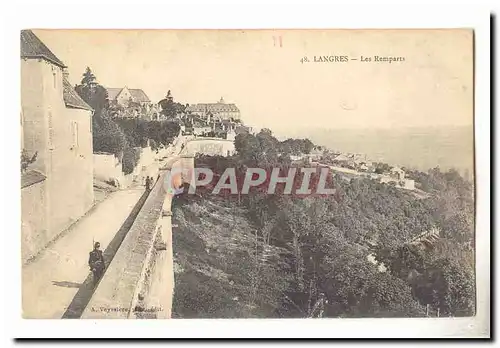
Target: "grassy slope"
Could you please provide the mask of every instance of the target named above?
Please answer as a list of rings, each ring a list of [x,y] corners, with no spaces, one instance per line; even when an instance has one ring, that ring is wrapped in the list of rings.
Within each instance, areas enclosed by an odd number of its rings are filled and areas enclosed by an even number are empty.
[[[274,259],[262,264],[262,243],[257,241],[257,253],[260,257],[255,258],[256,243],[254,235],[255,231],[245,216],[245,212],[229,202],[214,198],[210,200],[197,201],[193,200],[181,205],[174,203],[173,214],[173,232],[175,279],[176,284],[173,308],[173,317],[180,318],[243,318],[276,316],[275,309],[278,305],[277,300],[281,293],[280,282],[276,281],[279,271]],[[284,251],[273,248],[271,255]]]

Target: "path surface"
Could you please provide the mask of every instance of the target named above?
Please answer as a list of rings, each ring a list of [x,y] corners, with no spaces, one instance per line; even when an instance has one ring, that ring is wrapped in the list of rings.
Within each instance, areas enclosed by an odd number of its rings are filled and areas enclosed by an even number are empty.
[[[101,250],[105,250],[108,245],[125,221],[144,192],[142,186],[112,193],[108,198],[97,206],[92,213],[84,217],[78,222],[62,237],[47,249],[33,262],[23,267],[22,275],[23,318],[61,318],[89,274],[88,259],[93,240],[101,242]]]

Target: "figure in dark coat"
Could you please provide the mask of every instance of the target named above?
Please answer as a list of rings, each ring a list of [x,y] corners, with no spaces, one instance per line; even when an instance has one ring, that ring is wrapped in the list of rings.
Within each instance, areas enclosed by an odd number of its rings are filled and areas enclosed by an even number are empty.
[[[93,274],[94,280],[93,278],[94,284],[95,285],[96,285],[104,273],[105,265],[103,254],[101,250],[99,249],[101,244],[97,241],[94,245],[94,250],[90,252],[88,264]]]

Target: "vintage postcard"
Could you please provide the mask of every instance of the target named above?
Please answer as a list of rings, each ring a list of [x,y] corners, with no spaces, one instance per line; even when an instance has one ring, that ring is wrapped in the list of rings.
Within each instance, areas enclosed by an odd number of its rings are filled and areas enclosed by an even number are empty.
[[[471,317],[477,314],[475,243],[474,92],[474,31],[466,29],[406,30],[52,30],[25,29],[20,32],[21,88],[22,314],[27,319],[312,318],[418,318],[425,319]]]

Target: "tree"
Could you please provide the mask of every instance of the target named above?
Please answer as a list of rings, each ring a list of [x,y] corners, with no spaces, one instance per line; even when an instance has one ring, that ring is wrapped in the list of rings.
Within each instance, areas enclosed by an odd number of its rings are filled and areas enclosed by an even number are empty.
[[[309,154],[314,147],[315,147],[314,143],[313,143],[308,139],[304,139],[302,140],[301,141],[301,149],[302,153],[307,154]]]
[[[140,157],[140,150],[136,148],[128,147],[124,150],[124,151],[122,163],[122,169],[124,173],[125,174],[129,174],[133,172],[139,161]]]
[[[247,133],[239,133],[235,138],[234,145],[239,157],[245,162],[249,165],[253,165],[257,164],[262,154],[260,144],[258,140],[254,135]]]
[[[445,236],[458,242],[459,243],[466,244],[472,242],[474,238],[474,220],[473,222],[474,215],[466,212],[462,210],[457,210],[455,214],[448,218],[444,220],[443,225],[443,231]]]
[[[376,163],[374,164],[375,168],[375,173],[380,174],[382,174],[389,171],[392,168],[386,163]]]
[[[474,315],[475,307],[475,292],[474,273],[472,269],[466,265],[450,258],[439,258],[430,264],[423,274],[419,278],[414,287],[415,294],[422,304],[430,304],[435,310],[439,309],[442,316],[467,316]]]
[[[326,316],[359,317],[413,317],[425,315],[424,307],[412,298],[411,288],[406,282],[387,273],[378,271],[377,266],[367,262],[366,256],[352,247],[345,244],[333,252],[331,250],[322,265],[322,286],[329,301],[326,311]]]
[[[76,91],[84,101],[92,107],[95,111],[95,115],[99,116],[103,116],[103,110],[107,109],[109,105],[108,99],[108,95],[107,91],[104,87],[97,83],[96,75],[94,75],[89,67],[87,67],[80,84],[75,86]]]
[[[153,151],[158,151],[160,147],[158,143],[153,139],[151,139],[150,142],[150,146]]]
[[[90,105],[95,111],[92,118],[93,128],[93,148],[95,152],[105,152],[112,153],[118,157],[120,156],[128,145],[127,137],[121,128],[109,116],[109,107],[107,90],[102,86],[98,84],[95,76],[88,66],[83,74],[80,85],[75,86],[76,91],[82,99]]]
[[[35,162],[37,158],[38,152],[36,152],[31,156],[29,156],[27,151],[26,149],[22,149],[21,154],[21,173],[24,173],[27,169],[29,165]]]
[[[93,126],[93,148],[95,152],[105,152],[112,153],[118,157],[122,154],[124,150],[128,145],[126,137],[121,128],[111,119],[104,117],[95,116],[92,118]]]
[[[290,138],[279,143],[278,146],[281,152],[293,155],[308,154],[316,147],[309,139],[294,139]]]
[[[174,118],[177,115],[184,112],[186,108],[186,106],[179,103],[174,102],[174,99],[170,90],[169,90],[165,98],[159,102],[159,104],[162,109],[161,114],[165,116],[168,119]]]
[[[135,118],[131,119],[123,118],[125,119],[116,119],[114,120],[120,127],[127,137],[130,146],[137,147],[146,147],[148,141],[151,137],[149,133],[149,121],[144,120]]]
[[[96,78],[89,67],[86,67],[86,71],[83,73],[83,77],[81,81],[81,84],[84,86],[89,87],[94,84],[96,83]]]

